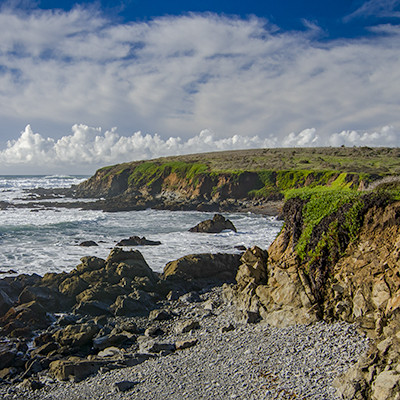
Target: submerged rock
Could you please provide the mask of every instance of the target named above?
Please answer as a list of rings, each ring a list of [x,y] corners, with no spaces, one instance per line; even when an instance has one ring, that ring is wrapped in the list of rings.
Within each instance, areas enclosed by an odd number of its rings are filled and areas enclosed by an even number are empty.
[[[193,227],[189,229],[189,232],[215,233],[219,233],[225,230],[231,230],[237,232],[236,228],[231,221],[220,214],[215,214],[213,219],[206,220]]]
[[[161,245],[161,241],[156,241],[148,240],[144,237],[140,238],[139,236],[132,236],[127,239],[124,239],[117,243],[117,246],[150,246]]]

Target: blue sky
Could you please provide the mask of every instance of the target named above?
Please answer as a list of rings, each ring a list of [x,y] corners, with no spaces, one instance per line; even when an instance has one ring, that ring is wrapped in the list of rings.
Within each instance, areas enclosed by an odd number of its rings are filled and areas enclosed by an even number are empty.
[[[94,2],[8,0],[0,3],[0,173],[91,173],[100,166],[126,161],[180,153],[257,147],[366,145],[373,146],[400,146],[400,0],[249,1],[100,1]]]

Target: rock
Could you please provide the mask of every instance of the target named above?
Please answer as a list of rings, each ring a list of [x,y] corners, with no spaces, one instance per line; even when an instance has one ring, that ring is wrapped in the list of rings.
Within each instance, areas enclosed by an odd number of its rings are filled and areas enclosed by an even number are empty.
[[[94,256],[92,257],[82,257],[81,260],[81,264],[80,264],[74,269],[78,272],[81,273],[88,272],[101,269],[104,268],[105,264],[105,260]]]
[[[56,378],[61,381],[65,381],[70,380],[76,382],[78,382],[84,379],[93,374],[97,373],[102,366],[106,365],[106,361],[90,361],[86,359],[81,359],[77,357],[71,357],[66,360],[59,360],[51,362],[49,370],[52,375]]]
[[[46,308],[46,311],[52,311],[59,310],[62,303],[62,297],[59,292],[51,289],[45,286],[29,286],[24,288],[20,295],[18,300],[19,304],[29,303],[34,301],[39,303]]]
[[[70,325],[65,328],[58,331],[53,335],[54,339],[59,343],[64,346],[75,347],[80,347],[88,345],[88,346],[92,346],[92,341],[95,336],[100,330],[98,326],[92,323],[84,323],[82,324]]]
[[[73,277],[69,277],[62,281],[62,282],[59,286],[59,291],[65,295],[67,296],[74,297],[88,288],[89,284],[78,276],[71,276]]]
[[[236,275],[240,262],[240,255],[232,254],[198,254],[185,256],[177,260],[167,263],[164,269],[162,277],[165,279],[168,278],[177,278],[187,280],[189,281],[199,279],[213,281],[211,280],[233,281]]]
[[[175,345],[170,343],[164,343],[156,342],[152,340],[147,340],[149,341],[141,341],[140,344],[139,348],[141,353],[159,353],[161,352],[170,353],[175,351]]]
[[[118,392],[126,392],[130,390],[138,384],[140,382],[126,381],[123,381],[114,383],[117,393]]]
[[[74,309],[74,313],[82,315],[101,316],[106,315],[110,315],[111,313],[109,306],[105,303],[100,301],[94,300],[92,301],[81,301]]]
[[[112,347],[108,347],[101,351],[97,354],[97,357],[104,358],[109,358],[114,357],[112,358],[118,357],[122,357],[123,355],[123,351],[117,347],[111,346]]]
[[[186,333],[191,331],[195,329],[199,329],[201,327],[200,326],[199,322],[192,319],[188,319],[190,320],[185,320],[187,321],[180,322],[176,325],[175,330],[177,334]]]
[[[181,350],[195,346],[198,342],[198,339],[194,338],[193,339],[183,340],[175,342],[175,346],[176,350]]]
[[[218,329],[222,333],[224,333],[234,330],[235,328],[233,324],[229,322],[226,323]]]
[[[31,391],[34,391],[42,389],[45,385],[45,384],[36,379],[28,378],[27,378],[23,380],[23,381],[20,385],[21,388],[27,389]]]
[[[0,319],[0,324],[2,327],[2,334],[10,335],[14,337],[28,337],[32,335],[34,330],[39,329],[46,329],[51,322],[51,319],[42,305],[38,301],[33,301],[28,303],[13,307]]]
[[[148,337],[154,337],[163,335],[165,333],[163,329],[160,327],[156,325],[148,327],[143,334]]]
[[[387,370],[382,372],[378,375],[373,383],[372,388],[372,398],[375,400],[398,400],[400,397],[400,374],[391,370]]]
[[[98,245],[95,241],[89,240],[88,241],[84,241],[79,244],[79,246],[86,247],[98,246]]]
[[[0,289],[0,316],[4,315],[12,306],[13,304],[13,302],[6,292]]]
[[[114,303],[110,308],[114,314],[114,315],[119,316],[125,316],[129,317],[138,316],[146,316],[149,312],[149,305],[147,301],[142,298],[138,297],[139,298],[134,298],[124,295],[126,296],[119,296]]]
[[[13,366],[12,365],[17,353],[17,350],[14,343],[10,342],[0,342],[0,370],[8,367]]]
[[[119,333],[110,333],[110,334],[94,338],[93,341],[93,348],[98,349],[102,350],[109,347],[121,345],[127,342],[133,338],[134,337],[132,333],[126,332],[123,332]]]
[[[236,310],[235,314],[235,318],[238,323],[246,323],[244,324],[251,323],[255,323],[259,322],[261,318],[259,313],[258,312],[254,312],[247,310]]]
[[[215,233],[219,233],[225,230],[231,230],[237,232],[235,227],[232,222],[224,217],[220,214],[215,214],[212,220],[207,220],[200,223],[194,227],[190,228],[189,231],[192,232]]]
[[[198,293],[193,291],[180,296],[179,299],[180,301],[186,303],[194,303],[202,301]]]
[[[166,310],[162,310],[156,309],[158,310],[152,310],[149,315],[149,320],[154,321],[160,321],[169,320],[173,317],[170,311]]]
[[[116,246],[150,246],[161,245],[161,241],[154,241],[148,240],[144,237],[140,238],[139,236],[132,236],[127,239],[124,239],[119,242],[118,242]]]

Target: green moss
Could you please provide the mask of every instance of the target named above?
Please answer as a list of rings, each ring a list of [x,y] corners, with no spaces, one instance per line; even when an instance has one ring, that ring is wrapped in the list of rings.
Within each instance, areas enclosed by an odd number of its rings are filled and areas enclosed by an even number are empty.
[[[325,217],[334,213],[342,206],[347,203],[355,201],[361,194],[357,191],[349,189],[340,189],[329,187],[320,187],[310,188],[306,188],[298,189],[294,189],[286,192],[286,198],[297,197],[307,201],[303,209],[303,230],[296,246],[296,250],[301,259],[305,259],[310,254],[307,254],[307,246],[310,240],[313,230],[321,221]],[[357,207],[353,210],[356,214]],[[349,224],[351,223],[351,219],[349,219]]]

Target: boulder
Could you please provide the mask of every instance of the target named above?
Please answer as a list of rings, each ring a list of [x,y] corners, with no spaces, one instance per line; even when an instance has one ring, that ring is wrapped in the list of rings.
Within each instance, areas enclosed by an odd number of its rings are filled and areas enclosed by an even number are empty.
[[[220,281],[229,282],[234,281],[240,262],[240,255],[234,254],[194,254],[192,255],[185,256],[177,260],[167,263],[164,269],[162,277],[165,279],[168,278],[177,278],[185,280],[195,280],[199,279],[211,281]]]
[[[38,301],[32,301],[32,302],[13,307],[0,319],[0,326],[2,326],[2,335],[10,335],[14,337],[29,337],[33,335],[33,331],[37,329],[44,329],[48,327],[51,322],[51,319],[48,315],[44,307]]]
[[[81,381],[91,375],[97,373],[102,366],[106,365],[107,361],[90,361],[86,359],[82,359],[77,357],[71,357],[66,360],[57,360],[50,363],[50,373],[59,380],[64,381],[71,380],[75,382]]]
[[[89,240],[88,241],[84,241],[79,244],[79,246],[86,247],[98,246],[98,245],[95,241]]]
[[[96,336],[100,329],[98,325],[91,323],[84,323],[80,324],[70,325],[65,328],[58,331],[53,335],[54,339],[59,343],[64,346],[75,347],[80,347],[88,345],[92,346],[92,340]]]
[[[237,232],[235,227],[232,222],[220,214],[215,214],[213,219],[206,220],[193,227],[189,229],[190,232],[213,233],[219,233],[225,230],[231,230]]]
[[[118,242],[116,246],[150,246],[161,245],[161,241],[156,241],[148,240],[144,237],[140,238],[139,236],[132,236],[127,239],[124,239],[119,242]]]

